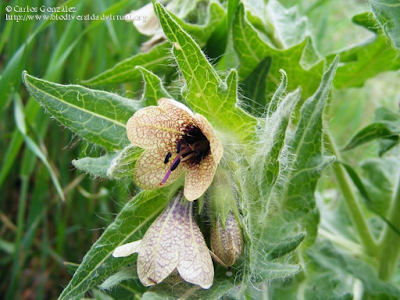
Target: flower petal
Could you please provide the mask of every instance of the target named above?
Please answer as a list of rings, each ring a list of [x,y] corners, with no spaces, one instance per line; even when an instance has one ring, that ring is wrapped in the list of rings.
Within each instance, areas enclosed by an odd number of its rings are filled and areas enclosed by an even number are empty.
[[[189,118],[193,118],[194,116],[193,112],[185,105],[175,100],[166,98],[160,98],[158,101],[158,105],[163,108],[167,111],[169,111],[173,112],[177,114],[182,114],[187,113]]]
[[[210,185],[213,179],[217,166],[212,154],[211,154],[202,160],[200,164],[194,164],[188,165],[186,173],[185,181],[184,194],[189,201],[193,201],[199,198],[207,189]]]
[[[181,192],[170,204],[167,208],[148,229],[142,241],[142,246],[139,251],[138,262],[138,272],[139,278],[143,285],[148,286],[158,284],[176,269],[179,259],[179,253],[184,245],[183,239],[185,227],[181,225],[182,219],[182,209],[181,202],[183,198]]]
[[[210,288],[213,283],[214,275],[214,270],[211,256],[200,230],[192,216],[192,209],[193,203],[188,204],[184,214],[185,221],[181,221],[181,226],[184,226],[182,233],[185,236],[181,236],[184,242],[183,248],[180,249],[179,263],[177,269],[181,277],[187,282],[198,285],[205,289]]]
[[[196,114],[194,118],[198,126],[202,132],[206,137],[210,143],[210,150],[216,164],[218,164],[220,161],[222,157],[223,153],[223,148],[222,144],[220,140],[215,133],[211,125],[207,120],[206,118],[199,114]]]
[[[164,148],[173,147],[177,142],[184,135],[184,131],[187,126],[194,123],[194,120],[190,114],[185,110],[173,104],[175,101],[165,98],[161,98],[159,101],[159,106],[150,106],[139,110],[128,120],[127,127],[127,135],[132,144],[145,149]]]
[[[120,246],[115,249],[112,255],[115,257],[125,257],[137,252],[138,252],[141,244],[142,240],[139,240],[134,242],[125,244]]]
[[[150,36],[161,30],[161,26],[153,8],[153,4],[150,3],[146,5],[135,11],[131,11],[131,13],[125,16],[125,20],[129,21],[133,21],[134,25],[139,32],[144,35]]]
[[[134,180],[137,185],[141,188],[147,190],[153,189],[160,188],[160,184],[163,179],[167,173],[169,168],[172,161],[176,156],[174,153],[169,162],[170,163],[164,164],[164,159],[168,151],[173,151],[170,149],[157,148],[159,149],[151,149],[147,150],[141,155],[136,163],[134,170]],[[172,183],[181,175],[184,170],[183,164],[179,164],[177,168],[173,171],[172,171],[167,180],[163,186],[166,186]]]

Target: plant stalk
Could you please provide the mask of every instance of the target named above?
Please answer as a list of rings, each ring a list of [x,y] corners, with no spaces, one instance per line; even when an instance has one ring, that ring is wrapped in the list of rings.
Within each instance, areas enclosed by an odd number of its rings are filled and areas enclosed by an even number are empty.
[[[350,179],[343,166],[338,163],[334,163],[332,168],[336,179],[340,189],[341,190],[353,223],[362,243],[366,253],[373,256],[376,256],[378,250],[378,246],[372,235],[367,223],[365,216],[359,204]],[[336,156],[337,160],[342,160],[339,152],[330,133],[326,132],[325,135],[325,143],[326,147],[330,150],[332,154]]]
[[[390,281],[394,274],[400,254],[400,236],[393,230],[390,227],[386,226],[385,229],[380,247],[379,259],[380,263],[379,274],[379,278],[386,281]],[[393,199],[391,205],[389,212],[388,220],[392,224],[397,228],[400,228],[400,176],[399,176]]]

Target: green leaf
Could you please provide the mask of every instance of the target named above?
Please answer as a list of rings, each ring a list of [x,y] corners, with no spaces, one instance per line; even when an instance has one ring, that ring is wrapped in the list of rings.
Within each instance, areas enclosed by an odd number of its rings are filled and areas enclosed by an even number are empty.
[[[140,70],[135,67],[141,66],[152,72],[161,72],[165,73],[173,69],[169,66],[170,52],[170,44],[166,42],[155,46],[148,52],[137,54],[120,62],[113,67],[90,79],[82,81],[83,84],[93,86],[107,84],[121,83],[139,80],[141,76]]]
[[[121,149],[125,146],[130,144],[126,136],[125,124],[135,111],[140,108],[140,103],[111,93],[93,90],[77,85],[60,85],[36,78],[24,72],[23,77],[24,82],[28,90],[37,101],[62,124],[81,137],[88,141],[96,144],[112,151]]]
[[[114,300],[114,298],[108,295],[107,294],[95,289],[94,288],[91,292],[93,293],[94,299],[95,300]]]
[[[270,101],[268,106],[267,113],[267,117],[271,117],[271,116],[277,109],[281,101],[281,99],[287,88],[287,75],[285,71],[284,70],[280,70],[280,72],[282,76],[281,82],[277,88]]]
[[[270,260],[281,257],[291,252],[299,246],[306,236],[305,232],[301,232],[297,234],[292,236],[284,237],[286,238],[275,242],[271,251],[269,252],[268,257]]]
[[[246,186],[248,193],[255,193],[259,195],[256,201],[245,202],[245,219],[249,219],[247,228],[251,241],[245,255],[249,263],[249,275],[256,280],[262,270],[262,265],[268,263],[267,259],[275,259],[279,253],[286,254],[296,249],[299,245],[308,246],[314,242],[317,232],[319,220],[319,213],[316,207],[314,194],[317,182],[326,166],[333,162],[334,158],[323,155],[323,114],[331,85],[339,59],[337,57],[323,77],[320,86],[313,96],[306,100],[302,105],[297,126],[290,124],[290,120],[294,113],[294,108],[300,99],[300,90],[290,93],[283,97],[286,84],[286,76],[282,77],[282,82],[274,97],[274,108],[267,117],[262,133],[259,137],[258,148],[252,167],[246,177],[246,181],[254,176],[259,181],[251,180],[250,186]]]
[[[113,223],[109,225],[100,238],[94,243],[77,270],[68,285],[63,291],[59,298],[60,300],[77,298],[83,296],[86,291],[104,282],[106,278],[134,262],[138,256],[134,255],[124,258],[113,258],[112,254],[115,248],[129,242],[140,239],[144,235],[145,231],[150,224],[162,211],[177,188],[168,188],[142,192],[128,202],[118,215]]]
[[[376,122],[367,126],[361,130],[354,136],[353,136],[347,144],[343,149],[344,150],[350,150],[355,148],[361,145],[369,142],[376,139],[383,138],[388,138],[392,136],[393,135],[392,131],[388,128],[387,124],[380,122]]]
[[[249,76],[243,80],[242,85],[243,94],[245,97],[243,102],[245,103],[248,111],[252,114],[258,116],[262,116],[266,109],[267,100],[266,97],[266,81],[269,70],[271,63],[270,57],[265,57],[259,64]]]
[[[274,36],[272,41],[275,41],[284,48],[288,48],[300,43],[303,41],[308,33],[307,24],[307,18],[303,16],[299,16],[298,8],[295,6],[287,9],[281,4],[276,0],[271,0],[267,2],[266,8],[268,21],[263,23],[267,23],[269,27],[270,26]]]
[[[292,136],[287,137],[285,142],[286,146],[285,152],[281,153],[281,158],[293,156],[289,159],[289,163],[281,168],[279,176],[283,181],[278,180],[274,188],[274,192],[282,208],[284,219],[289,220],[296,221],[302,225],[307,230],[307,236],[306,241],[308,245],[312,244],[316,236],[317,232],[319,217],[318,209],[316,207],[314,194],[317,182],[324,168],[334,161],[334,157],[324,155],[322,147],[323,143],[323,113],[329,94],[330,87],[339,61],[338,56],[324,75],[318,89],[313,96],[306,100],[301,109],[299,122]]]
[[[372,0],[368,3],[370,3],[372,11],[382,27],[385,33],[391,41],[394,47],[400,50],[400,2],[397,0]]]
[[[127,177],[132,177],[135,164],[137,160],[143,152],[143,149],[136,147],[132,145],[128,145],[123,150],[116,152],[111,152],[104,155],[100,157],[86,157],[79,159],[73,160],[72,164],[78,169],[93,176],[111,179],[121,179]]]
[[[300,265],[282,264],[266,262],[266,263],[261,266],[256,267],[255,271],[257,275],[256,282],[264,282],[267,280],[271,280],[275,279],[286,278],[286,279],[295,275],[301,271],[301,269]]]
[[[309,55],[312,50],[312,43],[310,38],[306,38],[296,45],[283,49],[278,49],[271,46],[261,38],[260,32],[249,22],[245,16],[245,9],[243,4],[240,4],[233,22],[233,40],[236,52],[240,58],[241,64],[239,70],[239,75],[242,80],[254,71],[261,61],[267,57],[271,57],[271,66],[268,74],[266,91],[267,95],[272,94],[280,78],[280,69],[283,69],[287,73],[289,85],[287,90],[293,91],[300,85],[303,91],[302,96],[305,99],[314,93],[318,86],[318,81],[322,73],[324,61],[322,61],[304,64],[303,58]]]
[[[204,24],[195,24],[183,21],[179,18],[171,14],[174,18],[174,19],[185,31],[189,33],[192,38],[202,47],[206,45],[210,38],[218,27],[222,21],[225,25],[226,17],[226,13],[224,9],[216,2],[210,2],[208,6],[205,19]],[[203,5],[203,3],[197,3],[197,12],[202,9],[198,7]],[[197,16],[197,19],[201,19],[201,16]]]
[[[186,85],[182,93],[184,98],[189,104],[193,110],[203,115],[216,126],[220,126],[229,131],[234,131],[240,136],[244,138],[248,138],[254,130],[255,120],[236,105],[237,99],[237,74],[233,69],[228,75],[224,83],[212,66],[207,60],[200,48],[192,38],[185,32],[159,3],[156,3],[155,7],[165,34],[173,44],[173,53],[182,74],[185,79]]]
[[[341,63],[338,69],[334,84],[336,88],[343,89],[341,88],[358,87],[363,86],[366,80],[374,77],[381,72],[396,70],[400,69],[399,51],[397,51],[391,47],[387,38],[380,29],[375,36],[363,42],[362,43],[338,52],[327,57],[328,60],[333,59],[336,54],[340,54],[341,59]],[[374,21],[368,20],[373,17],[370,15],[361,14],[363,15],[354,17],[358,25],[360,25],[370,30]]]
[[[356,172],[351,166],[341,162],[341,163],[344,167],[363,198],[366,203],[368,208],[373,212],[379,216],[393,231],[400,235],[400,230],[398,229],[386,218],[384,213],[375,206],[375,201],[373,201],[368,192],[362,181]],[[390,204],[391,197],[386,198],[388,199],[384,199],[384,202]]]
[[[131,145],[126,147],[122,150],[115,156],[111,162],[107,171],[107,176],[112,179],[121,179],[127,177],[132,177],[134,168],[136,162],[143,152],[144,150],[140,148]]]
[[[362,173],[362,178],[363,182],[372,202],[377,208],[381,212],[386,216],[389,212],[390,204],[396,188],[396,179],[400,177],[400,162],[397,155],[378,158],[369,158],[361,163]]]
[[[129,266],[129,267],[123,269],[114,274],[105,280],[99,287],[103,290],[108,290],[115,287],[116,286],[121,282],[126,280],[137,279],[138,279],[137,269],[133,266]]]
[[[234,296],[238,289],[234,284],[234,281],[221,274],[222,275],[214,279],[214,282],[210,289],[202,289],[198,286],[193,285],[186,283],[181,280],[178,283],[174,282],[164,282],[158,285],[153,287],[147,292],[143,294],[142,300],[150,300],[173,299],[219,299],[223,296],[227,294],[231,294]]]
[[[381,139],[393,141],[390,145],[380,149],[380,156],[394,146],[399,140],[400,136],[400,114],[396,112],[389,110],[385,108],[378,108],[375,113],[375,118],[376,122],[372,123],[364,128],[354,135],[343,149],[344,150],[350,150],[355,148],[363,144],[367,143],[376,139]]]
[[[365,298],[369,294],[378,297],[377,299],[398,299],[400,296],[400,291],[398,287],[383,281],[378,278],[376,270],[369,264],[365,261],[361,260],[356,256],[344,251],[338,247],[335,246],[330,243],[325,242],[320,244],[314,251],[309,251],[310,256],[315,260],[315,262],[327,269],[331,268],[335,270],[338,274],[342,274],[341,281],[344,281],[345,275],[349,276],[353,276],[361,281],[366,292]]]
[[[263,197],[268,202],[270,196],[270,192],[275,183],[278,178],[282,161],[279,160],[285,140],[288,125],[294,109],[300,98],[300,89],[278,100],[279,96],[275,93],[275,99],[276,110],[267,119],[264,126],[262,135],[260,137],[262,143],[259,147],[257,157],[255,160],[255,166],[259,171],[263,180],[261,188]],[[281,86],[286,84],[286,78],[284,75]],[[281,101],[280,104],[276,102]]]
[[[145,84],[142,99],[144,106],[157,105],[157,101],[161,98],[165,97],[166,98],[172,98],[170,94],[164,89],[161,79],[153,73],[142,67],[136,67],[141,72]]]
[[[111,163],[117,154],[113,152],[100,157],[85,157],[80,159],[76,159],[72,161],[72,164],[78,169],[93,176],[107,178],[107,170],[108,170]]]

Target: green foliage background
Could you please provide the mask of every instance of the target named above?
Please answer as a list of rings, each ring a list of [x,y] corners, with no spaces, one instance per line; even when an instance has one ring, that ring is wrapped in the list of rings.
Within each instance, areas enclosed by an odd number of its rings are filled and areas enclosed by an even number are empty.
[[[99,236],[137,191],[130,179],[131,164],[141,152],[127,145],[123,125],[133,112],[143,105],[152,105],[159,98],[169,94],[182,100],[171,59],[164,56],[171,48],[169,44],[160,44],[147,56],[134,56],[145,39],[130,24],[122,21],[62,22],[17,22],[5,20],[5,5],[33,6],[50,5],[41,1],[12,1],[0,4],[1,18],[0,57],[1,153],[0,178],[0,249],[2,253],[0,291],[8,299],[52,299],[58,297],[85,254],[94,242],[108,254],[116,244],[103,244]],[[289,95],[285,103],[303,103],[319,86],[324,69],[323,62],[315,63],[318,59],[314,47],[330,64],[338,52],[341,59],[330,95],[326,119],[331,135],[325,138],[324,155],[339,154],[331,145],[347,146],[338,159],[361,175],[361,184],[352,177],[337,184],[334,178],[346,178],[345,169],[338,163],[327,169],[318,184],[316,200],[321,211],[318,242],[306,251],[291,252],[306,238],[303,230],[263,246],[268,253],[268,275],[256,269],[260,278],[255,279],[245,273],[243,278],[255,284],[246,291],[247,298],[257,298],[259,290],[275,299],[290,299],[301,292],[305,299],[346,299],[363,292],[366,299],[396,299],[400,294],[398,268],[389,279],[376,271],[377,257],[373,243],[358,235],[351,218],[368,223],[374,238],[386,226],[383,220],[396,218],[397,207],[390,208],[388,201],[396,187],[399,167],[398,152],[378,158],[398,142],[399,131],[398,114],[400,67],[398,45],[398,22],[388,22],[396,10],[389,10],[385,1],[371,1],[371,6],[361,1],[286,1],[279,2],[288,8],[297,5],[298,11],[293,10],[275,23],[265,24],[265,18],[260,13],[265,4],[261,1],[246,1],[235,10],[236,1],[229,1],[226,21],[232,23],[233,40],[228,40],[226,54],[219,35],[224,36],[225,23],[215,22],[226,15],[220,5],[213,3],[189,18],[194,24],[181,21],[176,17],[177,23],[191,35],[213,61],[213,66],[224,74],[228,89],[226,94],[218,94],[222,102],[210,102],[212,112],[206,111],[203,104],[196,101],[195,95],[202,92],[205,99],[209,99],[219,87],[219,75],[210,66],[204,69],[205,75],[214,74],[216,81],[207,88],[192,86],[183,98],[193,109],[211,119],[217,116],[222,104],[232,105],[236,95],[236,75],[243,84],[240,97],[245,110],[257,116],[266,115],[263,109],[278,86],[282,77],[279,68],[286,70]],[[136,278],[132,281],[123,281],[107,295],[101,289],[113,284],[104,280],[115,271],[133,262],[134,258],[116,262],[109,258],[103,259],[113,267],[103,272],[101,264],[89,277],[83,272],[73,280],[77,283],[63,293],[66,299],[70,290],[77,293],[93,288],[88,295],[101,299],[139,297],[145,292],[133,270],[123,269],[115,279],[116,284],[123,278]],[[124,14],[143,5],[146,1],[71,1],[51,5],[76,7],[79,14]],[[137,215],[149,222],[166,204],[159,191],[151,191],[127,205],[114,224],[130,215]],[[141,237],[144,229],[136,225],[143,219],[136,219],[125,232],[113,232],[111,226],[104,237],[109,242]],[[217,297],[234,288],[233,282],[224,279],[223,271],[217,269],[218,276],[211,293],[203,297]],[[229,122],[254,122],[241,112],[230,115],[227,111],[226,122],[221,121],[220,127],[229,129]],[[50,84],[37,78],[64,84],[82,84],[122,95],[116,100],[115,95],[100,91],[94,93],[80,86],[68,87]],[[400,244],[398,233],[386,235],[388,248],[381,250],[386,255]],[[283,223],[277,217],[267,221],[270,236],[277,236]],[[66,110],[75,108],[62,104],[75,102],[84,108],[75,113],[77,120],[63,119]],[[355,216],[356,211],[346,208],[343,197],[353,200],[365,217]],[[182,52],[174,48],[177,62],[184,76],[191,66],[184,66]],[[145,299],[156,299],[167,287],[160,286],[143,295]],[[186,37],[173,30],[166,35],[173,42],[183,44]],[[99,101],[116,107],[114,112],[101,110],[101,105],[90,107],[91,101]],[[154,201],[159,211],[146,213],[146,201]],[[149,71],[162,75],[170,90],[159,89],[160,79]],[[51,120],[47,111],[79,136]],[[238,130],[245,141],[255,132]],[[288,217],[293,222],[313,223],[307,213],[304,221]],[[299,270],[298,261],[308,266],[306,270],[292,278]],[[85,111],[96,112],[100,119],[85,117]],[[270,1],[270,6],[279,14],[283,8]],[[257,77],[263,79],[258,87],[250,87]],[[22,70],[28,70],[23,76],[28,93],[21,81]],[[100,132],[95,128],[100,122],[105,128]],[[296,94],[297,85],[302,85],[301,95]],[[256,262],[261,253],[251,252]],[[45,112],[31,96],[42,102]],[[378,17],[375,21],[370,12],[372,8]],[[79,118],[88,119],[85,124],[79,123]],[[238,72],[226,73],[235,66]],[[108,152],[118,149],[123,149],[123,153]],[[391,5],[398,5],[397,1],[386,1]],[[253,13],[245,18],[245,9]],[[177,15],[186,15],[183,8]],[[256,285],[266,279],[273,281]],[[379,142],[367,143],[383,137]],[[367,200],[362,188],[367,190]]]

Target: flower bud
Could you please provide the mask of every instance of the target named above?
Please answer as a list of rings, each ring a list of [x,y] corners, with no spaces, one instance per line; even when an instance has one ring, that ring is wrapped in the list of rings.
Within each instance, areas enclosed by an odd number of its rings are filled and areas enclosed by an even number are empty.
[[[237,220],[231,211],[228,216],[226,222],[224,229],[219,219],[216,223],[216,226],[211,226],[211,248],[213,253],[216,257],[215,260],[225,266],[228,267],[232,266],[237,260],[240,256],[243,250],[243,239],[240,227]]]
[[[243,238],[238,220],[239,214],[234,193],[229,174],[223,170],[218,170],[216,174],[213,182],[209,191],[209,209],[211,221],[211,247],[213,259],[218,263],[228,268],[234,264],[240,256],[243,250]]]

